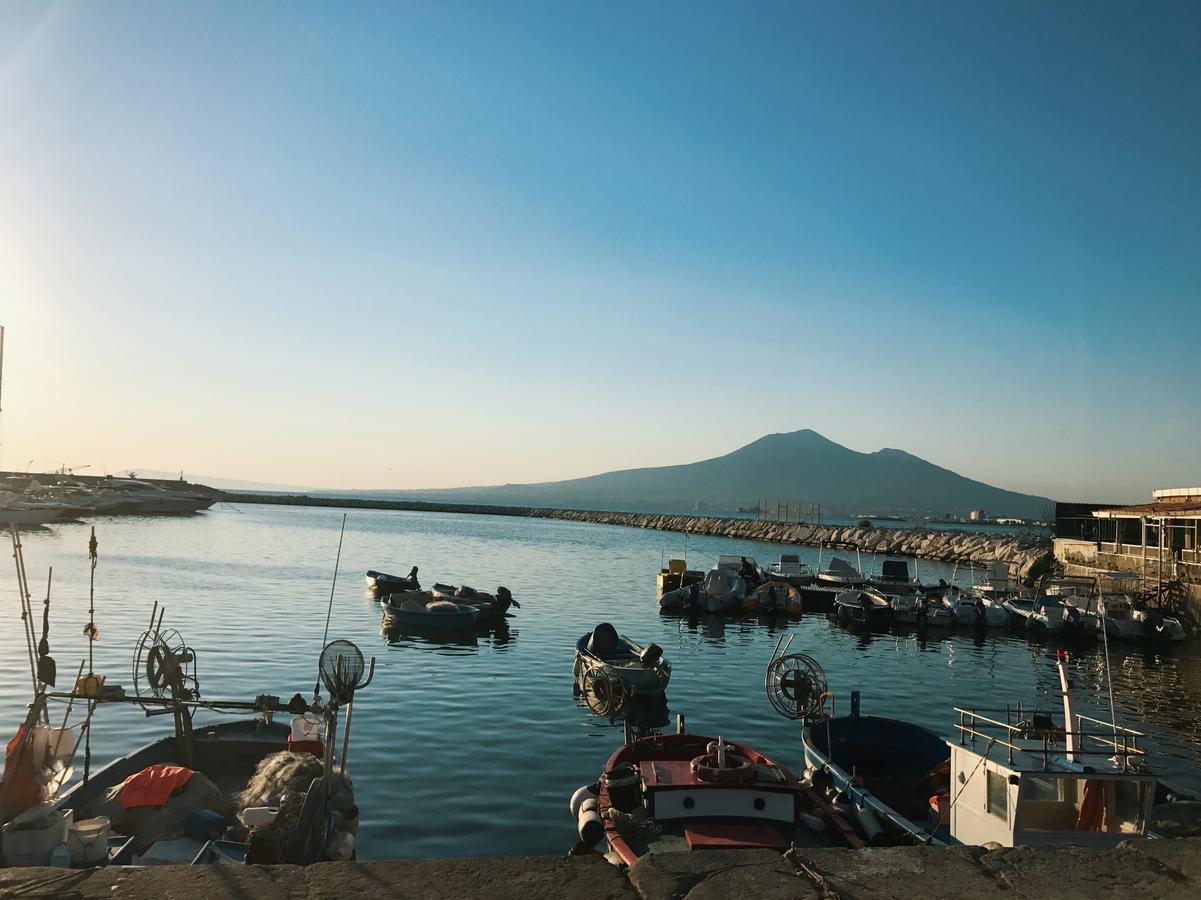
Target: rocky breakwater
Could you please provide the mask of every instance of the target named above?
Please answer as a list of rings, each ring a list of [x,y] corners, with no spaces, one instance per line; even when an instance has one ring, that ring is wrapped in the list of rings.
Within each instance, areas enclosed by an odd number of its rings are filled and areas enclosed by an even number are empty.
[[[984,563],[999,559],[1010,564],[1012,573],[1024,581],[1030,581],[1049,569],[1051,558],[1050,540],[1044,536],[1028,533],[992,533],[922,528],[889,528],[768,522],[746,519],[664,514],[607,512],[582,510],[538,509],[529,514],[543,517],[766,542],[840,548],[870,554],[905,556],[949,562]]]

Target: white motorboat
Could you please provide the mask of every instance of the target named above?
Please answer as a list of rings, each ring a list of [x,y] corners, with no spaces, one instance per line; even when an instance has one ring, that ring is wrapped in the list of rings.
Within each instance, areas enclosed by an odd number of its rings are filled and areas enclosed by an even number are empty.
[[[973,591],[960,591],[956,589],[946,598],[945,602],[956,625],[967,627],[1000,628],[1008,627],[1010,613],[1002,606],[990,598]]]
[[[827,568],[819,572],[817,576],[817,581],[825,586],[850,588],[864,585],[867,581],[860,571],[852,566],[846,561],[838,557],[833,557]]]
[[[903,560],[889,559],[882,562],[880,573],[871,575],[868,581],[871,585],[887,595],[895,596],[919,593],[922,584],[916,579],[910,577],[908,563]]]
[[[816,576],[811,567],[801,562],[798,554],[781,554],[779,561],[768,566],[767,575],[770,580],[785,582],[794,587],[800,587],[812,584]]]
[[[1179,620],[1155,610],[1138,607],[1130,597],[1125,595],[1104,596],[1100,603],[1102,619],[1108,636],[1121,640],[1142,641],[1183,641],[1187,633]]]
[[[711,613],[727,612],[736,609],[747,595],[749,590],[746,581],[736,573],[724,568],[715,568],[707,572],[698,594],[704,599],[705,609]]]

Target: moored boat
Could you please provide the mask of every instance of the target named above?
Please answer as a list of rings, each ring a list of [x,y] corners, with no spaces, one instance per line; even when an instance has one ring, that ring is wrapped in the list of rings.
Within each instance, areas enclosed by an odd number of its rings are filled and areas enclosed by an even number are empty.
[[[887,597],[872,588],[862,588],[855,590],[843,591],[835,597],[833,615],[840,621],[853,625],[864,627],[882,627],[887,625],[891,618],[891,605]]]
[[[744,612],[756,612],[764,614],[773,614],[782,613],[790,615],[800,615],[803,611],[803,604],[800,592],[794,587],[784,582],[774,582],[770,581],[757,588],[743,599],[742,606]]]
[[[869,577],[867,583],[883,593],[894,596],[918,593],[923,586],[919,580],[910,577],[908,564],[905,560],[887,559],[882,562],[880,572]]]
[[[601,623],[578,640],[573,671],[577,693],[586,693],[599,689],[608,692],[648,695],[661,694],[670,680],[671,666],[658,645],[652,643],[643,646],[627,636],[620,635],[610,623]]]
[[[385,616],[394,623],[420,628],[443,629],[462,629],[469,630],[475,628],[481,619],[481,610],[473,605],[458,603],[438,598],[428,591],[407,591],[386,595],[380,602]]]
[[[866,584],[867,578],[857,569],[844,560],[838,557],[833,557],[827,568],[820,571],[815,578],[819,584],[829,587],[842,587],[847,588],[858,587]]]
[[[781,554],[779,561],[769,565],[766,575],[769,580],[774,581],[784,582],[794,587],[801,587],[810,585],[814,583],[816,576],[811,567],[801,562],[799,554]]]
[[[374,570],[368,570],[365,576],[368,591],[373,597],[382,598],[394,593],[399,593],[409,591],[418,591],[422,588],[417,577],[419,567],[413,566],[407,576],[398,576]]]

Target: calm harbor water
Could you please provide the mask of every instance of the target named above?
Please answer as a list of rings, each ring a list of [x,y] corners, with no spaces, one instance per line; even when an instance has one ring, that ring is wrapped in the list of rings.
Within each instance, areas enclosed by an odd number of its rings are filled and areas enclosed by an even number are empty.
[[[662,559],[683,549],[680,535],[552,520],[355,510],[349,514],[329,637],[351,639],[377,660],[376,679],[356,702],[349,763],[363,815],[358,853],[365,858],[564,853],[575,839],[566,801],[576,786],[593,780],[621,738],[621,727],[589,716],[571,697],[574,642],[599,621],[612,621],[623,633],[660,644],[673,665],[670,710],[686,714],[690,729],[748,742],[799,768],[799,729],[771,711],[762,688],[764,667],[780,633],[795,634],[792,650],[812,654],[825,668],[840,711],[854,688],[863,691],[863,711],[912,719],[950,735],[953,705],[1000,706],[1016,700],[1059,710],[1053,646],[1007,635],[897,633],[856,636],[813,614],[788,622],[669,618],[658,614],[653,579]],[[225,505],[189,518],[96,518],[100,558],[96,575],[97,671],[130,689],[133,648],[156,600],[166,606],[165,626],[178,629],[196,651],[204,697],[251,700],[258,694],[312,693],[342,513],[333,509]],[[1201,793],[1201,777],[1191,766],[1201,753],[1201,647],[1192,644],[1164,651],[1112,648],[1112,674],[1120,722],[1152,733],[1150,744],[1173,782]],[[402,573],[416,563],[423,580],[510,588],[522,606],[506,628],[466,639],[382,633],[379,605],[364,596],[363,572],[370,567]],[[24,535],[26,564],[39,608],[49,565],[54,567],[50,643],[64,687],[87,652],[82,630],[88,611],[88,525],[67,525]],[[14,734],[29,699],[29,667],[20,628],[16,580],[10,563],[0,591],[0,734]],[[130,707],[101,708],[93,733],[94,759],[100,764],[162,734],[169,724]],[[1098,650],[1082,650],[1070,662],[1082,713],[1103,711],[1104,662]],[[689,538],[692,566],[707,566],[718,553],[754,554],[763,564],[778,557],[781,547],[715,538]],[[922,563],[923,578],[950,577],[949,568]]]

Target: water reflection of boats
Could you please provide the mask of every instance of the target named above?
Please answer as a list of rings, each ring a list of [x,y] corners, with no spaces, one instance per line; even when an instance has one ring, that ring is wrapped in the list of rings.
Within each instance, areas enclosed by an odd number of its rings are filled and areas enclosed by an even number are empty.
[[[380,634],[390,646],[417,646],[478,648],[482,642],[498,648],[515,642],[517,632],[511,629],[507,619],[468,631],[458,630],[447,631],[408,625],[392,621],[385,617],[381,622]]]

